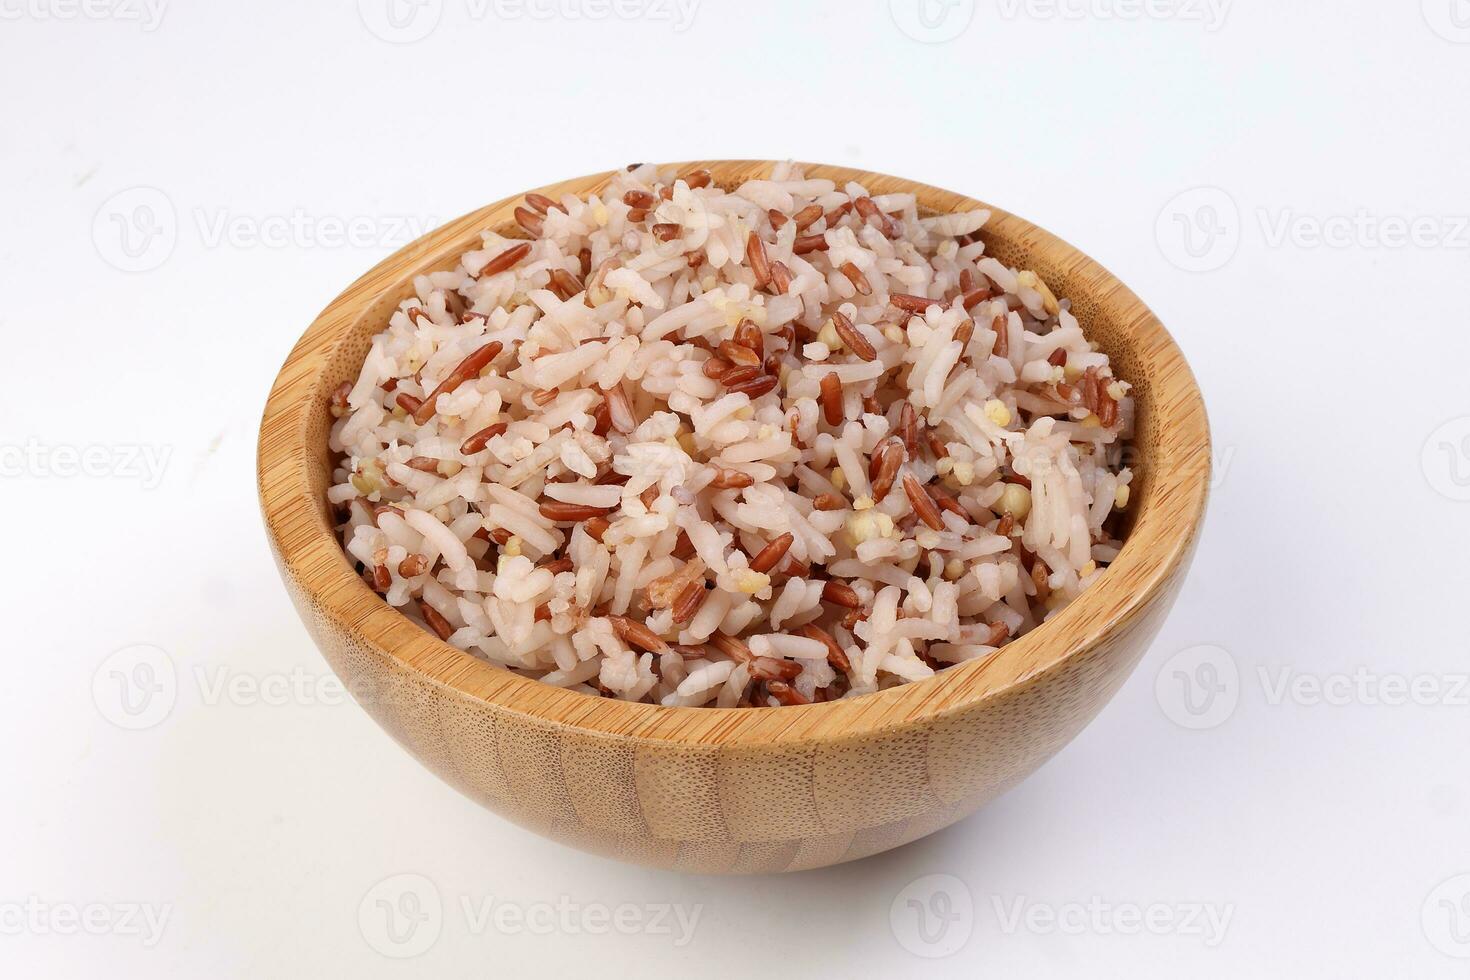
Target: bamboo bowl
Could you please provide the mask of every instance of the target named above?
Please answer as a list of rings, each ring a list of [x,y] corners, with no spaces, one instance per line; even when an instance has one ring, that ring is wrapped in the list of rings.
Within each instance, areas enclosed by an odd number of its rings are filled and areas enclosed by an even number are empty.
[[[990,255],[1040,273],[1072,307],[1123,377],[1135,383],[1138,418],[1131,462],[1137,471],[1125,548],[1104,576],[1063,612],[986,661],[956,666],[931,679],[855,699],[798,707],[729,709],[660,707],[591,697],[519,677],[450,647],[391,608],[356,576],[334,533],[324,494],[330,470],[328,393],[359,370],[370,343],[419,273],[451,267],[487,226],[510,229],[519,194],[460,218],[401,250],[354,283],[317,318],[290,354],[269,396],[259,441],[258,488],[271,547],[301,619],[332,667],[376,720],[420,761],[466,795],[528,829],[599,854],[692,872],[758,873],[816,868],[866,856],[915,840],[959,820],[1027,776],[1072,739],[1120,687],[1161,625],[1187,570],[1206,503],[1211,453],[1204,405],[1191,372],[1166,330],[1134,294],[1091,259],[1034,225],[997,209],[983,234]],[[873,193],[915,192],[922,208],[939,212],[983,206],[961,195],[885,175],[814,164],[808,175],[861,182]],[[726,188],[769,173],[772,161],[698,161]],[[603,172],[538,189],[552,197],[600,188],[612,175]]]

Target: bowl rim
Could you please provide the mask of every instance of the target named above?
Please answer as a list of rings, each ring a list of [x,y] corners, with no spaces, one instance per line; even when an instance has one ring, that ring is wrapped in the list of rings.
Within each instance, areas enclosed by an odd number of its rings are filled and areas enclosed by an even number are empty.
[[[1167,369],[1148,373],[1162,444],[1152,459],[1147,495],[1134,501],[1137,516],[1120,553],[1101,578],[1057,615],[983,661],[959,664],[925,680],[835,702],[774,708],[667,707],[591,696],[521,677],[450,646],[411,621],[366,586],[348,562],[322,502],[312,493],[312,469],[326,448],[307,445],[313,410],[321,411],[327,397],[320,375],[361,318],[390,293],[401,293],[416,273],[444,266],[475,245],[480,230],[503,224],[527,192],[556,197],[599,190],[621,170],[585,175],[507,197],[453,220],[394,253],[347,288],[320,313],[295,345],[272,385],[260,428],[257,475],[263,518],[279,565],[323,618],[405,672],[531,722],[606,737],[697,746],[781,744],[862,738],[889,729],[925,723],[1037,682],[1132,625],[1167,589],[1188,562],[1204,514],[1210,483],[1210,434],[1201,393],[1182,354],[1156,316],[1123,283],[1079,249],[1022,218],[982,201],[915,181],[841,166],[801,163],[807,177],[860,182],[872,193],[913,192],[922,206],[937,212],[985,208],[993,213],[981,236],[1037,253],[1069,283],[1088,283],[1088,290],[1056,288],[1058,295],[1091,295],[1133,339],[1132,348],[1143,364]],[[773,160],[704,160],[659,165],[684,171],[710,167],[721,183],[769,175]]]

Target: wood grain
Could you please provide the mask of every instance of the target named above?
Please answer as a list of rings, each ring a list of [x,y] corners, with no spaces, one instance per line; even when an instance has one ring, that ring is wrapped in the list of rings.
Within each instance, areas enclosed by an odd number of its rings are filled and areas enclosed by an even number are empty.
[[[331,665],[373,717],[423,763],[468,796],[527,828],[603,855],[693,872],[771,872],[821,867],[886,850],[941,829],[1017,783],[1073,738],[1113,695],[1143,653],[1172,604],[1191,557],[1207,498],[1211,450],[1204,406],[1189,367],[1160,322],[1125,286],[1088,257],[1045,231],[998,209],[983,234],[989,255],[1041,274],[1111,357],[1118,375],[1135,383],[1139,422],[1131,462],[1136,469],[1125,548],[1102,578],[1058,616],[985,662],[956,666],[933,679],[854,699],[812,706],[752,709],[669,708],[590,697],[510,674],[449,646],[397,613],[355,575],[334,534],[324,497],[328,476],[328,394],[356,374],[369,346],[418,273],[451,267],[485,227],[511,232],[517,195],[460,218],[398,252],[352,285],[315,320],[289,356],[270,394],[260,431],[258,476],[265,526],[285,584],[308,630]],[[807,165],[809,176],[862,182],[872,194],[913,191],[926,211],[942,212],[990,205],[900,178],[823,165]],[[679,165],[681,172],[707,166],[723,187],[770,174],[771,161],[699,161]],[[603,172],[538,189],[550,197],[599,189],[613,176]]]

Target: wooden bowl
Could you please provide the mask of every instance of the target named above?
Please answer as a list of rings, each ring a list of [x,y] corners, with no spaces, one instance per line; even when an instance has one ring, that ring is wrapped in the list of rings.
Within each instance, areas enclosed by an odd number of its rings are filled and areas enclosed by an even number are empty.
[[[485,227],[510,229],[519,194],[460,218],[396,253],[351,286],[317,318],[290,354],[268,398],[259,440],[258,485],[271,547],[300,616],[332,667],[377,721],[419,760],[466,795],[531,830],[597,853],[692,872],[770,872],[815,868],[867,856],[914,840],[956,822],[1028,775],[1075,736],[1119,688],[1163,622],[1187,569],[1205,508],[1211,464],[1205,408],[1190,369],[1160,322],[1131,291],[1087,256],[1039,228],[998,209],[982,234],[989,251],[1008,265],[1034,269],[1065,298],[1123,378],[1133,382],[1139,412],[1131,462],[1136,471],[1125,547],[1102,578],[1058,616],[984,661],[959,665],[931,679],[853,699],[799,707],[729,709],[660,707],[588,696],[513,675],[441,642],[386,604],[355,575],[334,532],[324,497],[330,468],[328,394],[358,372],[370,343],[420,273],[453,266]],[[861,182],[874,194],[909,191],[932,213],[991,206],[960,195],[889,176],[824,165],[808,165],[809,176]],[[769,174],[773,161],[699,161],[723,187]],[[551,197],[601,189],[613,175],[603,172],[538,189]]]

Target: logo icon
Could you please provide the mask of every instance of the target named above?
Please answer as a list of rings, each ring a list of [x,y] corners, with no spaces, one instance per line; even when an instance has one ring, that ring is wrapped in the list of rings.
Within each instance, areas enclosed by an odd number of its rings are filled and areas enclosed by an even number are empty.
[[[156,188],[141,186],[119,192],[104,202],[95,215],[92,229],[94,245],[103,260],[121,271],[132,273],[151,271],[163,265],[173,253],[178,240],[178,224],[176,210],[168,196]]]
[[[92,695],[99,712],[111,723],[127,730],[143,730],[156,726],[167,718],[176,703],[178,691],[177,673],[171,657],[161,648],[146,643],[123,648],[110,654],[95,671],[92,680]]]
[[[936,44],[951,41],[964,33],[975,16],[975,0],[889,0],[890,12],[896,26],[907,36],[922,43]]]
[[[1165,715],[1176,724],[1186,729],[1203,730],[1218,727],[1232,716],[1239,702],[1240,682],[1238,667],[1232,655],[1220,646],[1198,645],[1178,652],[1165,663],[1156,678],[1155,689],[1156,698]]]
[[[1156,222],[1156,239],[1161,252],[1170,263],[1186,272],[1207,272],[1221,269],[1233,259],[1241,240],[1241,220],[1238,205],[1227,192],[1217,187],[1198,187],[1179,194],[1164,207]]]
[[[1436,492],[1449,499],[1462,502],[1470,501],[1470,415],[1446,422],[1432,433],[1423,447],[1421,458],[1422,469],[1429,484]]]
[[[1427,23],[1434,32],[1444,39],[1454,43],[1470,43],[1470,0],[1422,0],[1422,12]]]
[[[1460,874],[1445,881],[1430,892],[1421,910],[1421,925],[1428,940],[1437,950],[1448,956],[1461,959],[1470,959],[1470,874]]]
[[[359,15],[364,25],[373,35],[386,42],[396,44],[414,43],[428,37],[439,25],[443,12],[443,0],[358,0]]]
[[[443,925],[442,901],[437,887],[427,877],[417,874],[405,873],[391,876],[375,884],[364,896],[359,906],[358,917],[360,932],[370,947],[385,957],[399,959],[416,957],[428,951],[439,939]]]
[[[915,880],[898,893],[890,905],[890,924],[894,937],[905,950],[921,958],[936,959],[950,956],[962,949],[968,942],[974,930],[975,917],[973,897],[967,885],[959,878],[946,874],[931,874]]]

